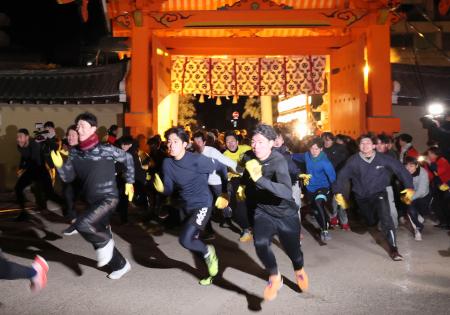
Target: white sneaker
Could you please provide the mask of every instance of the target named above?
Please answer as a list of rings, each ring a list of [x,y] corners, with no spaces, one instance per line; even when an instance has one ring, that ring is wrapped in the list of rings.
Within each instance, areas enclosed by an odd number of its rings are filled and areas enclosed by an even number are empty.
[[[418,220],[420,223],[424,223],[425,219],[419,214],[418,216]]]
[[[416,230],[415,233],[415,240],[418,241],[422,241],[422,236],[419,230]]]
[[[103,247],[96,250],[97,261],[97,265],[98,267],[102,267],[108,264],[112,258],[115,244],[113,239],[109,239],[111,240]]]
[[[124,267],[118,270],[114,271],[107,276],[110,279],[116,280],[119,279],[125,274],[131,270],[131,266],[127,259]]]

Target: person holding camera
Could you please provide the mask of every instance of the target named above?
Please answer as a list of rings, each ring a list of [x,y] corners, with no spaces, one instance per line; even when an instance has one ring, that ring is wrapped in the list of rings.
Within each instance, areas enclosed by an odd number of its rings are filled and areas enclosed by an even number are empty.
[[[448,162],[450,159],[450,114],[448,113],[443,121],[439,121],[438,119],[433,119],[432,124],[429,129],[430,135],[431,140],[435,141],[440,149],[442,154]]]

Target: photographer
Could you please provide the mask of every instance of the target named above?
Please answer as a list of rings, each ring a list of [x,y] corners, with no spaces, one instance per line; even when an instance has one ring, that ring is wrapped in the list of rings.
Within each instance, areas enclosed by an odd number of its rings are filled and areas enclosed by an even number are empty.
[[[429,142],[436,142],[441,151],[443,156],[448,160],[450,160],[450,113],[448,110],[444,116],[434,116],[428,115],[421,118],[420,121],[422,122],[423,128],[428,129]]]

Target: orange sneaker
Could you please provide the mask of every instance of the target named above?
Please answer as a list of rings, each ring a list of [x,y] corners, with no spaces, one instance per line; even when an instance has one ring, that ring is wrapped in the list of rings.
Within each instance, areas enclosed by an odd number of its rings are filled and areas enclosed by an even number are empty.
[[[266,301],[270,301],[274,300],[277,296],[278,292],[281,288],[283,284],[283,282],[282,278],[280,274],[276,275],[273,275],[269,277],[269,281],[264,291],[264,298]]]
[[[299,287],[302,292],[306,292],[308,289],[309,285],[309,281],[308,276],[304,270],[304,268],[295,271],[296,280]]]

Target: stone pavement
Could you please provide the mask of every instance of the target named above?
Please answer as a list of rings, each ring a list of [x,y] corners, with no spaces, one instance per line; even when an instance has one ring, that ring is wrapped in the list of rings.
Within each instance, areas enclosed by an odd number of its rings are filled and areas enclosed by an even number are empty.
[[[450,307],[450,237],[447,231],[438,230],[427,222],[422,242],[415,241],[411,233],[402,225],[399,230],[399,247],[406,260],[402,262],[392,262],[386,252],[368,232],[362,226],[355,226],[352,232],[337,230],[330,231],[333,238],[327,245],[320,244],[308,231],[304,230],[305,237],[302,245],[305,257],[305,267],[310,279],[310,292],[298,293],[290,262],[276,241],[272,244],[285,284],[274,302],[263,302],[262,294],[266,281],[266,275],[257,257],[252,243],[239,243],[237,233],[214,224],[218,237],[212,242],[216,247],[220,262],[220,274],[211,286],[201,287],[197,281],[206,274],[203,263],[178,244],[176,228],[167,229],[162,233],[149,233],[149,226],[134,224],[121,226],[113,225],[114,238],[118,247],[129,260],[133,269],[120,280],[108,280],[106,268],[97,269],[93,249],[78,235],[62,237],[61,231],[67,226],[58,214],[47,212],[33,214],[33,222],[17,223],[8,219],[14,213],[0,213],[0,247],[8,259],[20,263],[29,264],[36,253],[48,259],[50,267],[48,288],[38,294],[31,293],[25,280],[8,281],[0,280],[0,314],[199,314],[303,314],[448,314]],[[0,209],[6,209],[3,202]]]

